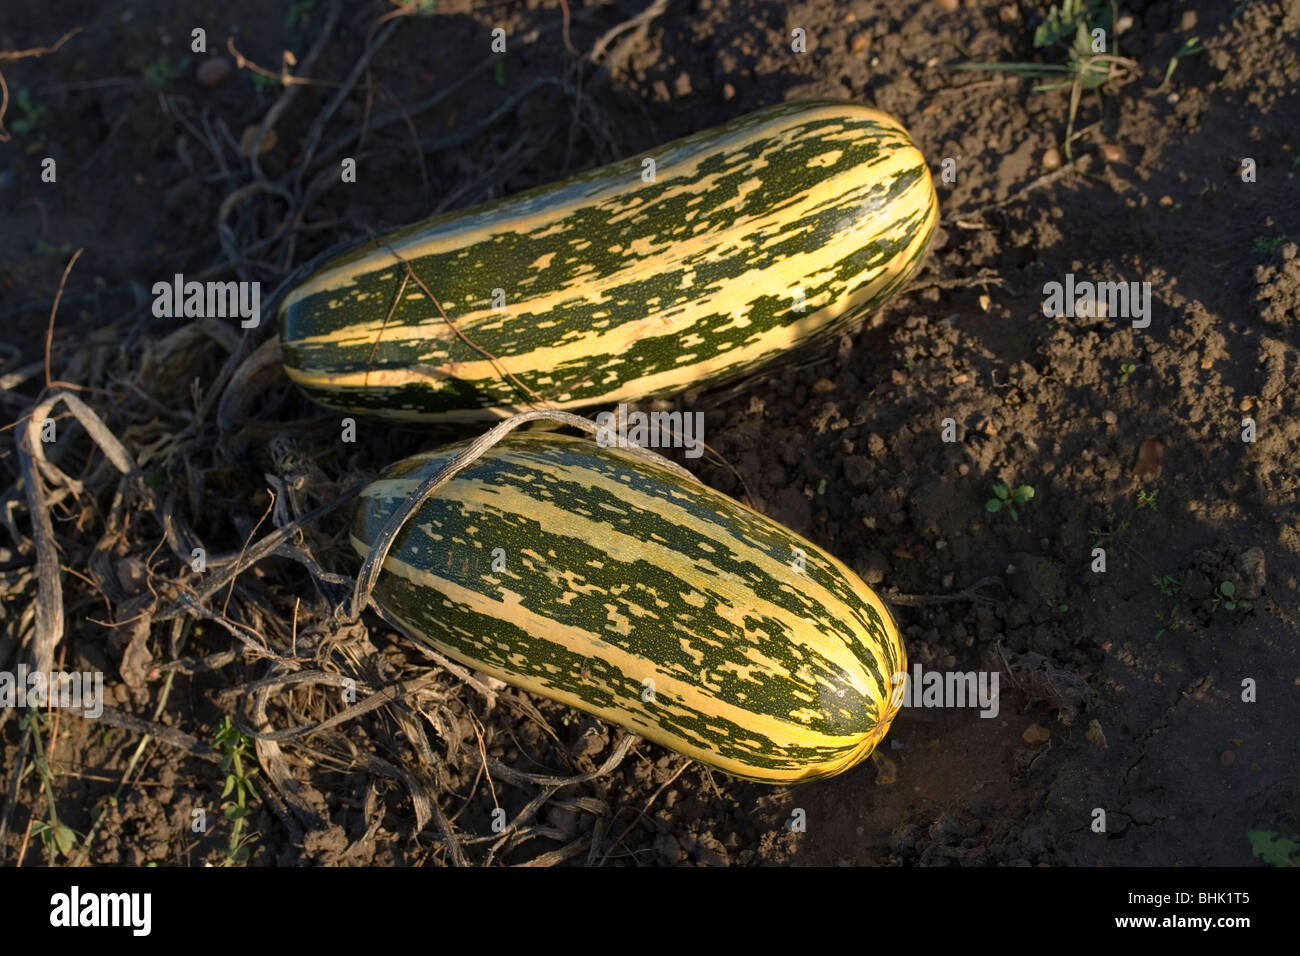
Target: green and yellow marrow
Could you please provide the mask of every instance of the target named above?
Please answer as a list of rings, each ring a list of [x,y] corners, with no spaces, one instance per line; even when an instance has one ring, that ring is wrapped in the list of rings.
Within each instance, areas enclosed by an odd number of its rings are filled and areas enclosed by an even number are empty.
[[[905,651],[891,614],[880,598],[842,563],[785,527],[696,481],[620,449],[554,433],[516,431],[487,452],[411,513],[384,562],[371,598],[392,622],[449,657],[514,685],[594,715],[734,776],[780,785],[835,774],[863,760],[881,740],[897,711],[890,676],[906,672]],[[352,529],[352,545],[364,558],[394,510],[464,447],[464,443],[411,457],[391,467],[363,491]]]
[[[778,105],[573,178],[405,227],[330,259],[285,298],[279,321],[286,373],[310,398],[327,407],[394,420],[433,423],[492,419],[532,407],[569,408],[643,400],[735,379],[800,345],[827,340],[891,296],[920,266],[938,219],[937,200],[924,158],[897,120],[851,102],[809,101]]]

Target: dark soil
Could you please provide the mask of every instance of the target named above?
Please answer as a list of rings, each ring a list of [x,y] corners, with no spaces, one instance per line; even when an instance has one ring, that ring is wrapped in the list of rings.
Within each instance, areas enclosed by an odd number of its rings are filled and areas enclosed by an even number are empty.
[[[828,96],[868,103],[899,116],[932,163],[944,216],[928,264],[907,290],[851,337],[738,387],[688,399],[707,410],[707,442],[737,468],[754,505],[838,556],[893,601],[911,661],[928,669],[997,671],[1003,695],[996,719],[964,709],[904,709],[875,759],[833,779],[782,789],[731,780],[644,742],[603,778],[559,790],[491,861],[666,864],[1252,865],[1251,832],[1300,833],[1300,431],[1294,386],[1300,367],[1300,2],[1131,0],[1120,50],[1139,64],[1135,81],[1080,101],[1074,169],[1043,182],[1045,152],[1063,147],[1070,97],[1004,74],[948,71],[966,49],[978,60],[1029,60],[1046,3],[675,1],[602,72],[587,68],[579,102],[558,6],[438,0],[435,15],[405,18],[324,129],[320,155],[348,129],[428,98],[484,61],[496,26],[511,39],[503,69],[480,71],[438,106],[363,134],[355,185],[327,176],[287,235],[277,233],[286,205],[272,194],[241,199],[227,220],[245,263],[233,266],[217,227],[222,201],[252,177],[234,146],[282,92],[241,69],[212,89],[198,84],[189,31],[205,26],[210,54],[224,54],[227,34],[244,56],[275,73],[286,48],[301,62],[322,31],[330,4],[10,3],[0,21],[0,50],[42,47],[81,27],[57,53],[0,64],[12,98],[22,89],[38,114],[0,150],[0,306],[8,345],[0,393],[7,419],[26,415],[43,383],[42,353],[52,299],[70,255],[80,247],[54,326],[51,373],[76,385],[212,552],[233,555],[281,522],[267,516],[271,481],[297,480],[304,512],[438,437],[363,425],[356,444],[339,447],[337,421],[277,379],[261,383],[218,448],[214,415],[186,451],[167,447],[238,343],[237,332],[180,333],[186,321],[151,317],[149,288],[176,273],[262,279],[265,291],[331,245],[548,181],[784,100]],[[357,679],[358,695],[425,675],[419,691],[315,733],[259,748],[253,865],[448,863],[438,816],[450,817],[467,861],[486,861],[496,805],[512,820],[546,789],[481,775],[478,749],[521,771],[567,775],[597,769],[615,746],[613,730],[505,687],[483,695],[375,618],[341,630],[328,623],[351,563],[344,507],[318,518],[300,545],[326,564],[322,574],[280,554],[243,573],[227,601],[233,617],[320,671]],[[60,498],[52,512],[64,567],[64,670],[104,669],[111,707],[155,727],[141,754],[138,729],[63,715],[43,733],[59,820],[81,836],[59,862],[188,864],[225,861],[231,831],[221,814],[223,776],[210,751],[221,715],[254,712],[250,682],[279,671],[215,621],[164,616],[185,568],[166,548],[157,514],[115,504],[116,476],[82,432],[60,468],[99,492]],[[348,4],[314,65],[259,162],[271,181],[293,173],[318,112],[353,67],[389,4]],[[31,522],[13,443],[6,444],[0,565],[0,669],[30,660],[36,590]],[[1152,284],[1150,327],[1115,316],[1045,318],[1042,286],[1065,276]],[[0,859],[49,860],[38,831],[50,810],[37,773],[19,783]],[[343,710],[328,686],[279,687],[266,704],[266,729],[302,726]],[[572,3],[571,43],[582,53],[645,2]],[[24,751],[19,714],[0,715],[5,790]],[[1016,519],[984,509],[996,482],[1035,488]],[[687,462],[704,480],[739,497],[744,489],[724,467]],[[550,77],[571,86],[541,85],[484,130],[475,127],[532,82]],[[1162,84],[1169,61],[1192,36],[1203,45]],[[1147,441],[1163,449],[1158,471],[1138,459]],[[58,183],[41,182],[42,158],[57,160]],[[795,27],[808,31],[807,54],[790,52]],[[194,809],[219,822],[196,834]],[[949,158],[957,181],[937,179]]]

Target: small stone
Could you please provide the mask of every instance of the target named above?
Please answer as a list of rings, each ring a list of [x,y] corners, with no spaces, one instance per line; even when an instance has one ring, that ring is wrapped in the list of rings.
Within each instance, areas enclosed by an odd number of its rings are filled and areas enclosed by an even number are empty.
[[[891,369],[891,380],[894,385],[901,385],[905,383],[907,379],[905,374],[902,370],[896,369]]]
[[[960,7],[960,0],[935,0],[937,6],[947,12],[956,12]]]
[[[1165,449],[1164,443],[1154,438],[1147,438],[1140,444],[1133,473],[1133,477],[1140,480],[1155,479],[1160,475],[1163,464]]]
[[[665,861],[671,864],[679,863],[685,858],[685,854],[676,838],[671,833],[661,833],[654,842],[654,849]]]
[[[193,178],[186,178],[167,189],[163,197],[165,209],[171,213],[176,213],[192,205],[199,196],[200,190],[198,183]]]
[[[876,784],[881,785],[889,785],[897,782],[897,766],[895,762],[878,751],[874,751],[871,758],[876,770]]]
[[[970,379],[967,373],[960,373],[952,377],[952,384],[961,384],[965,383]]]
[[[727,866],[729,862],[729,857],[726,849],[718,839],[712,833],[706,833],[700,836],[694,851],[698,864],[706,866]]]
[[[608,736],[602,725],[593,720],[585,720],[578,738],[572,746],[571,751],[575,757],[594,757],[600,754],[608,744],[609,740]]]
[[[999,10],[999,19],[1006,24],[1011,24],[1019,22],[1020,18],[1020,12],[1017,5],[1009,3],[1002,6]]]
[[[196,69],[196,79],[200,86],[207,88],[214,88],[228,79],[232,72],[232,64],[225,57],[216,57],[205,60]]]
[[[579,812],[563,807],[553,806],[548,810],[547,817],[548,823],[567,837],[571,837],[577,834],[579,827]]]
[[[846,479],[855,487],[862,487],[868,484],[871,476],[871,459],[860,455],[851,455],[844,458],[842,465]]]
[[[1262,548],[1255,546],[1242,553],[1236,560],[1236,568],[1242,575],[1244,579],[1244,587],[1242,597],[1248,600],[1255,600],[1261,597],[1266,580],[1266,561],[1265,554]]]
[[[1206,358],[1201,361],[1200,366],[1203,370],[1207,370],[1213,367],[1213,360],[1209,358]]]
[[[858,569],[863,581],[869,585],[877,585],[883,582],[891,569],[887,557],[880,552],[872,550],[868,553]]]
[[[1195,29],[1197,25],[1198,17],[1196,12],[1192,10],[1187,10],[1182,16],[1179,29],[1184,32],[1191,31]]]
[[[814,394],[823,394],[827,392],[832,391],[838,386],[832,381],[825,378],[820,378],[814,384],[812,388]]]
[[[690,96],[692,90],[690,75],[685,71],[680,73],[675,82],[675,92],[678,97]]]
[[[861,31],[854,36],[850,43],[850,51],[855,54],[859,54],[864,52],[869,48],[870,42],[870,34],[866,31]]]
[[[1117,145],[1109,143],[1104,143],[1100,148],[1101,155],[1106,162],[1114,163],[1122,161],[1124,157],[1123,151]]]
[[[1100,749],[1106,749],[1108,745],[1105,735],[1098,720],[1092,719],[1089,724],[1084,737]]]
[[[725,100],[729,100],[733,99],[736,93],[734,86],[730,82],[723,85],[723,96]]]
[[[981,294],[978,299],[979,306],[983,312],[988,312],[991,306],[991,297],[986,294]]]
[[[1043,154],[1041,160],[1041,167],[1047,171],[1054,171],[1060,168],[1062,164],[1062,160],[1061,155],[1058,149],[1054,147],[1049,147]]]
[[[1235,763],[1236,757],[1235,751],[1231,750],[1224,750],[1220,756],[1220,762],[1222,766],[1227,767],[1231,766]]]
[[[1247,396],[1242,398],[1239,404],[1239,408],[1241,412],[1249,411],[1253,405],[1253,397]]]
[[[1110,410],[1103,411],[1103,420],[1107,425],[1114,426],[1117,422],[1117,417],[1116,413]]]
[[[1159,204],[1163,207],[1171,207],[1174,203],[1172,197],[1166,194],[1159,199]]]
[[[1027,743],[1034,745],[1049,741],[1051,735],[1049,729],[1037,724],[1032,724],[1022,733],[1022,739]]]
[[[136,595],[142,592],[145,588],[148,575],[144,561],[138,557],[130,556],[117,559],[116,566],[117,578],[128,595]]]

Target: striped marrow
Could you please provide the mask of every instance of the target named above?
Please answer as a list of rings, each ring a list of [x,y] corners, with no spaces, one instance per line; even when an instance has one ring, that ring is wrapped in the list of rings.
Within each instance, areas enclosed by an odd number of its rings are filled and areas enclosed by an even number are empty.
[[[385,560],[371,597],[388,618],[412,635],[466,665],[606,720],[734,776],[778,784],[834,775],[864,759],[882,738],[897,711],[889,679],[906,669],[904,648],[891,614],[877,595],[839,561],[789,530],[717,491],[620,450],[551,432],[512,433],[412,513]],[[364,557],[395,507],[463,447],[463,443],[404,459],[364,489],[352,529],[352,546]]]
[[[395,420],[445,422],[493,419],[533,406],[563,409],[659,397],[736,378],[799,345],[828,339],[883,302],[918,269],[938,220],[937,199],[923,156],[894,118],[844,101],[806,101],[769,108],[574,178],[408,226],[330,259],[287,296],[280,315],[282,353],[287,374],[312,399],[331,408]]]

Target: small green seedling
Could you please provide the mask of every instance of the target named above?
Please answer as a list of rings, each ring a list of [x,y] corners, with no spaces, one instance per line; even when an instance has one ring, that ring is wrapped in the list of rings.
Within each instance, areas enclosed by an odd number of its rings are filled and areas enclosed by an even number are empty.
[[[1260,255],[1268,255],[1272,253],[1282,245],[1286,240],[1286,236],[1281,236],[1270,238],[1263,236],[1258,236],[1253,239],[1252,249],[1255,254]]]
[[[279,88],[282,84],[279,78],[265,75],[254,71],[249,71],[249,77],[255,89],[259,94],[272,89]]]
[[[31,100],[29,91],[25,88],[19,88],[14,95],[14,105],[22,115],[12,121],[9,125],[11,130],[16,134],[24,136],[33,131],[42,123],[47,111],[45,107],[34,104]]]
[[[1245,609],[1249,607],[1248,603],[1237,598],[1235,594],[1235,585],[1230,581],[1225,580],[1220,583],[1214,604],[1215,608],[1222,606],[1225,610],[1232,611],[1239,609]]]
[[[1095,91],[1100,102],[1103,85],[1118,87],[1140,76],[1138,62],[1118,55],[1113,26],[1114,8],[1105,0],[1061,0],[1049,8],[1046,17],[1034,32],[1033,46],[1042,52],[1036,62],[967,62],[950,67],[956,70],[992,70],[1052,80],[1034,87],[1037,92],[1069,87],[1071,91],[1064,148],[1067,160],[1073,161],[1071,142],[1074,138],[1074,126],[1081,96],[1084,90]],[[957,50],[970,58],[970,53],[958,45]],[[1045,61],[1046,56],[1064,62]]]
[[[60,821],[56,806],[56,770],[47,760],[44,748],[42,734],[50,731],[48,719],[42,707],[31,707],[19,723],[20,728],[30,733],[32,751],[27,768],[23,771],[24,775],[35,770],[47,802],[47,819],[34,818],[30,832],[40,839],[45,849],[47,861],[52,866],[59,855],[68,856],[78,841],[79,836],[77,832]]]
[[[1193,36],[1186,40],[1172,58],[1167,66],[1161,88],[1167,85],[1175,70],[1180,59],[1189,56],[1204,52],[1204,48],[1200,44],[1199,37]]]
[[[1148,509],[1154,511],[1158,511],[1158,505],[1157,501],[1158,489],[1148,491],[1143,489],[1138,492],[1137,509]]]
[[[1121,384],[1126,384],[1128,379],[1136,370],[1136,365],[1131,363],[1122,363],[1120,366],[1120,370],[1121,374],[1119,380]]]
[[[1178,613],[1176,607],[1166,612],[1156,611],[1155,616],[1161,626],[1155,637],[1160,638],[1164,633],[1177,631],[1180,626],[1178,619]]]
[[[1174,577],[1169,575],[1161,576],[1152,575],[1152,584],[1157,588],[1162,596],[1174,596],[1180,593],[1183,583],[1183,576]]]
[[[997,483],[992,487],[995,497],[987,501],[985,507],[988,512],[995,513],[1005,510],[1014,520],[1018,520],[1018,513],[1015,507],[1016,504],[1023,504],[1034,497],[1034,489],[1027,485],[1022,485],[1011,491],[1005,483]]]
[[[1266,863],[1272,866],[1283,867],[1300,866],[1300,843],[1295,839],[1290,839],[1280,836],[1276,831],[1247,831],[1246,836],[1250,843],[1253,856],[1259,856]]]
[[[1048,608],[1052,611],[1059,614],[1064,614],[1068,612],[1069,608],[1068,604],[1048,598],[1045,603]]]
[[[291,29],[300,24],[304,23],[315,6],[315,0],[295,0],[289,6],[284,19],[284,24],[287,29]]]
[[[1113,515],[1109,519],[1109,525],[1107,529],[1097,527],[1090,529],[1088,533],[1092,538],[1092,548],[1100,547],[1105,548],[1118,541],[1125,535],[1129,527],[1129,523],[1127,520],[1116,522]]]
[[[223,814],[233,825],[226,849],[225,866],[247,863],[250,855],[250,847],[257,834],[243,835],[248,816],[248,798],[259,799],[256,789],[251,779],[257,772],[256,767],[245,771],[243,762],[251,745],[252,741],[235,726],[229,716],[224,716],[216,735],[216,745],[222,752],[221,769],[227,775],[221,797],[225,801],[233,792],[235,799],[222,804]]]
[[[143,75],[148,82],[157,87],[163,87],[171,80],[182,73],[189,66],[191,59],[187,56],[183,57],[173,65],[169,57],[165,54],[160,54],[158,58],[143,69]]]
[[[494,66],[494,79],[498,86],[504,88],[506,85],[506,72],[504,60],[498,60]]]
[[[403,16],[418,16],[427,17],[435,14],[437,6],[437,0],[390,0],[396,9],[389,12],[388,16],[399,14]]]

